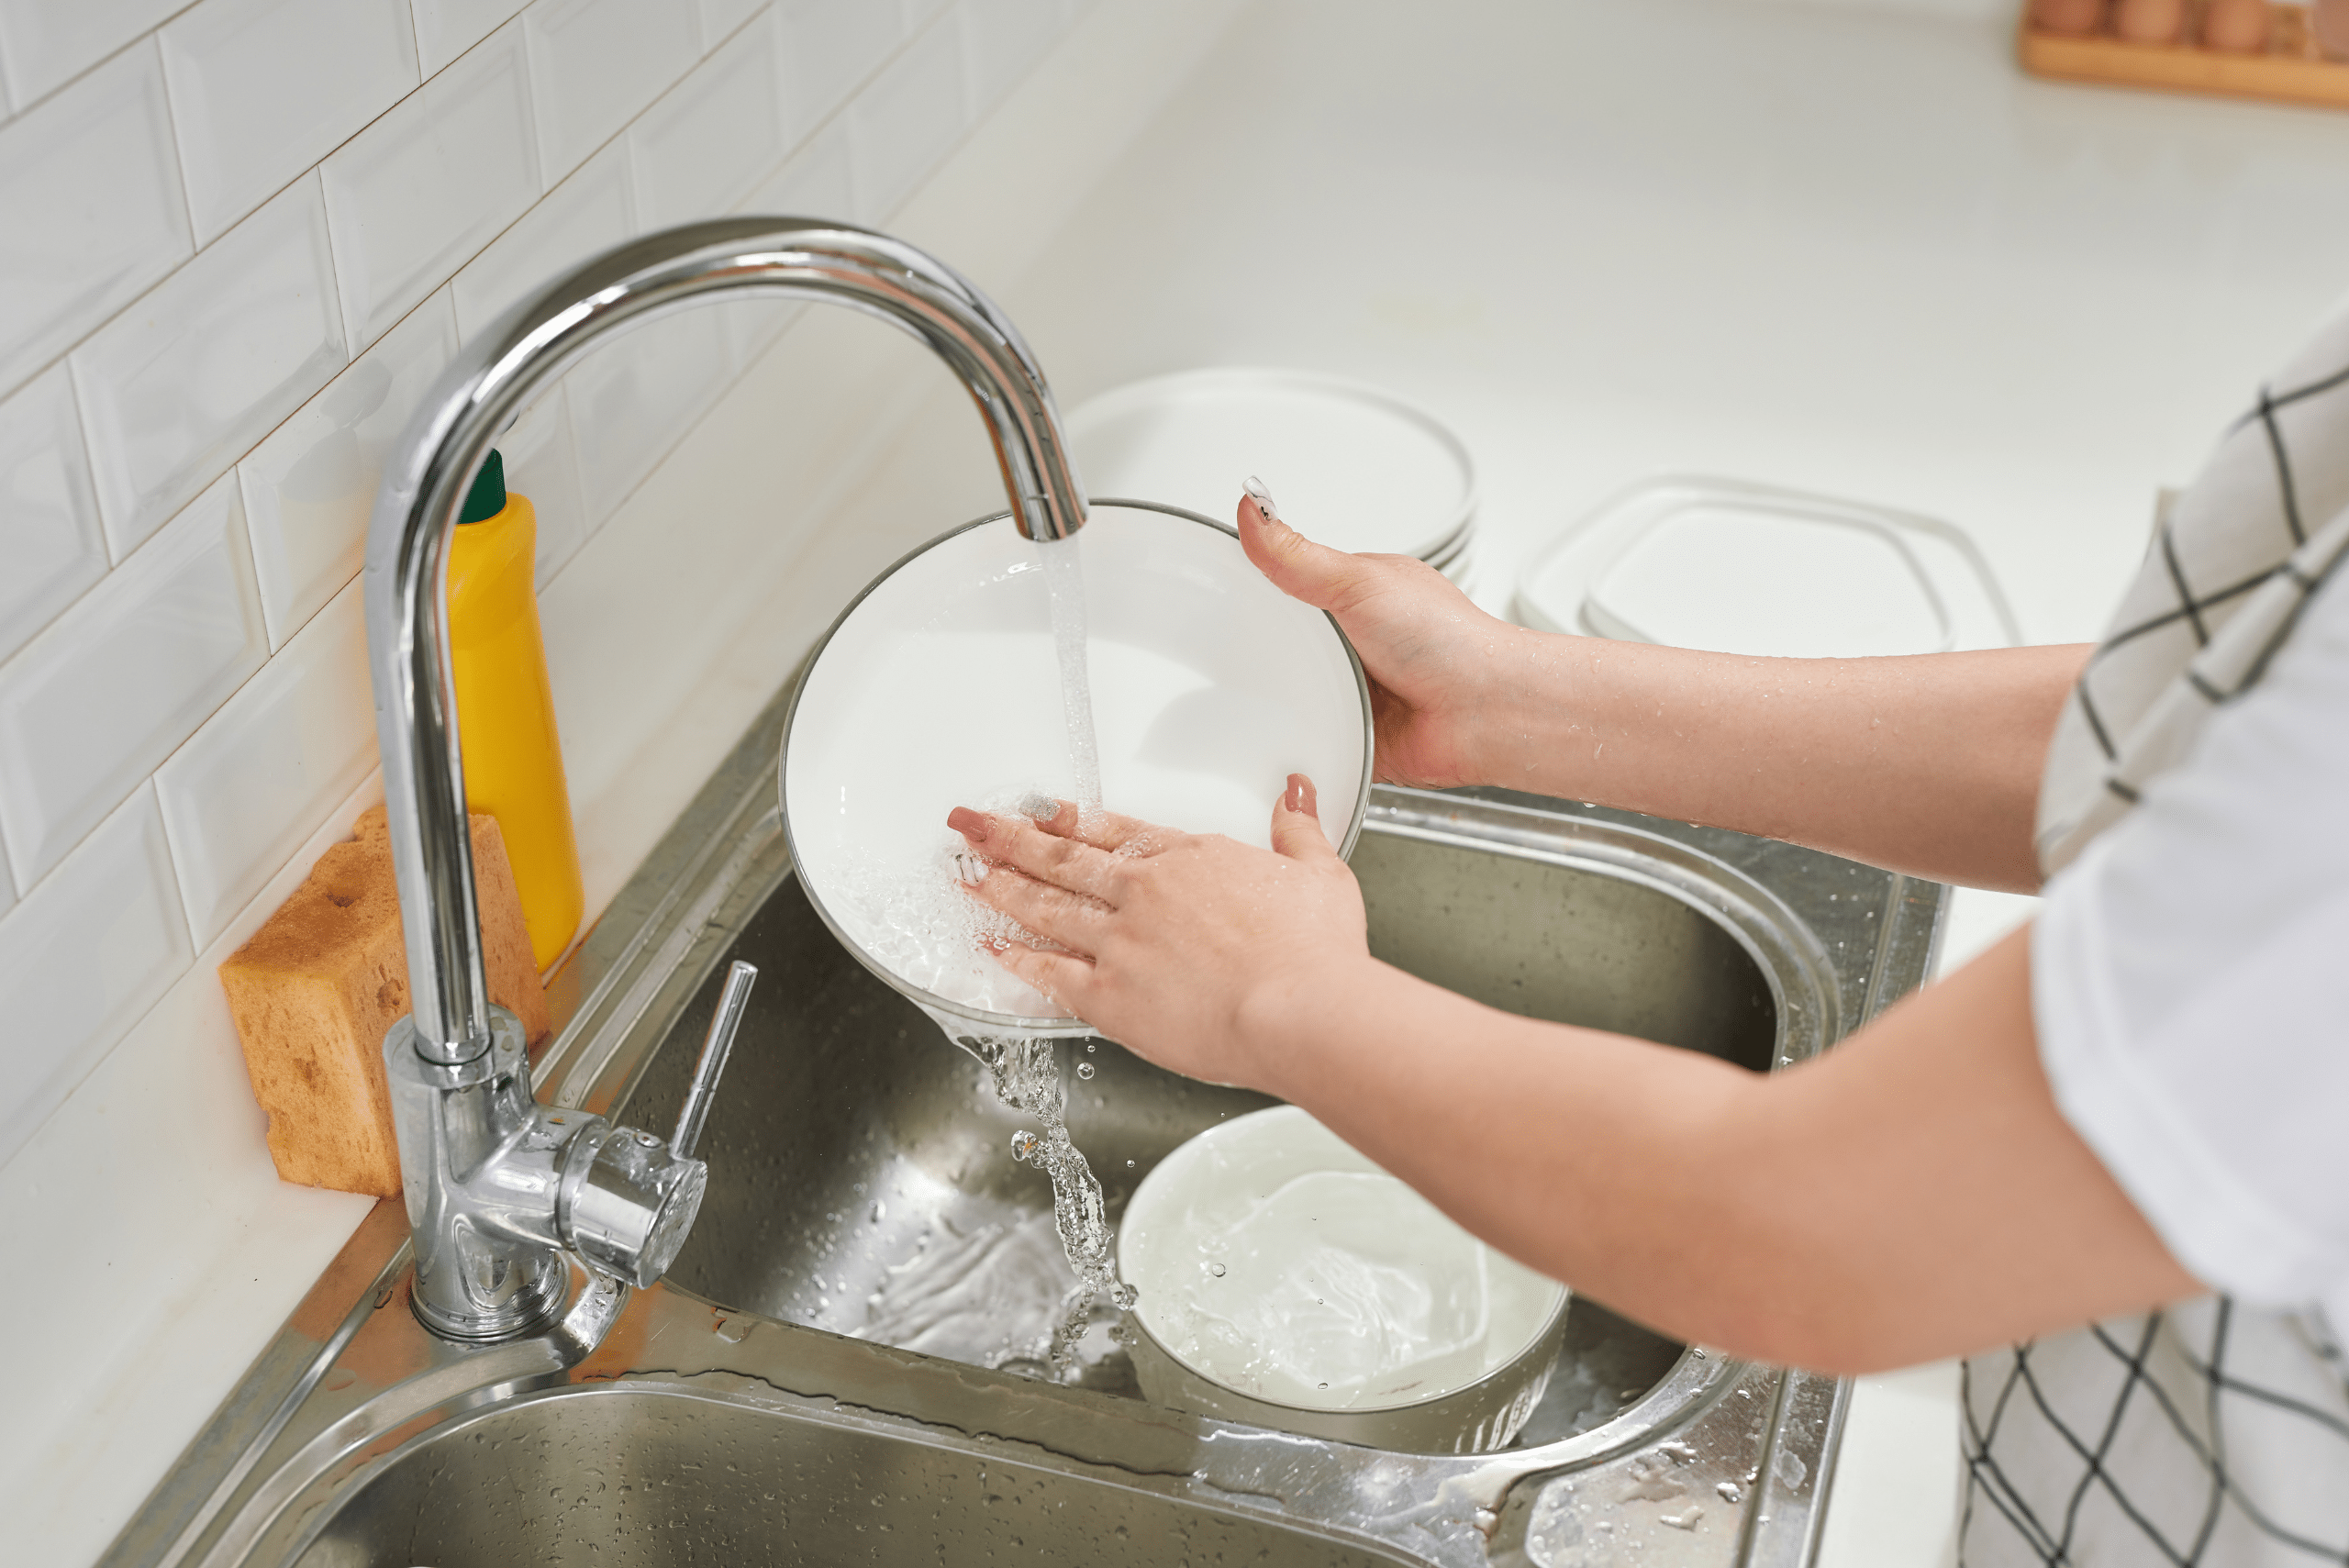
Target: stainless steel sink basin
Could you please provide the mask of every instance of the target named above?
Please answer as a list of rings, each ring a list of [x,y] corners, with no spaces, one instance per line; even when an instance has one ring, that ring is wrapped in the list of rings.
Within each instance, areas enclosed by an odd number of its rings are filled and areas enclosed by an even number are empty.
[[[996,1104],[977,1064],[834,944],[793,883],[773,806],[778,703],[630,884],[556,985],[560,1036],[536,1071],[545,1099],[661,1123],[676,1106],[726,960],[742,955],[763,972],[702,1148],[712,1175],[700,1222],[668,1281],[643,1293],[581,1287],[563,1328],[540,1339],[473,1349],[433,1339],[407,1310],[405,1214],[383,1205],[106,1559],[111,1564],[816,1563],[923,1562],[1800,1564],[1812,1553],[1841,1413],[1840,1385],[1685,1347],[1577,1298],[1558,1376],[1515,1448],[1477,1457],[1390,1453],[1208,1420],[1142,1402],[1118,1345],[1099,1332],[1074,1385],[1043,1380],[1034,1353],[1066,1269],[1052,1242],[1044,1178],[1008,1154],[1019,1119]],[[1765,1071],[1817,1051],[1918,983],[1929,957],[1942,890],[1788,846],[1529,797],[1378,790],[1356,857],[1380,954],[1431,979],[1513,1011],[1630,1031]],[[1099,1040],[1062,1046],[1071,1129],[1117,1205],[1182,1140],[1262,1099],[1174,1078]]]
[[[692,1563],[922,1564],[1034,1561],[1175,1566],[1198,1562],[1310,1563],[1340,1568],[1405,1562],[1246,1515],[1180,1503],[1128,1486],[985,1453],[971,1445],[918,1441],[842,1414],[782,1413],[723,1395],[674,1387],[629,1386],[526,1396],[444,1425],[355,1490],[297,1561],[302,1568],[362,1568],[470,1563],[594,1564],[596,1568],[660,1568]]]

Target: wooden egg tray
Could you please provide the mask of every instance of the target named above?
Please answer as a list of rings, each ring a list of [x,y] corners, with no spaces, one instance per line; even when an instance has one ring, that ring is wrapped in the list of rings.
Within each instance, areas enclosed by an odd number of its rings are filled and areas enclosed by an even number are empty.
[[[2349,63],[2326,58],[2315,43],[2305,6],[2276,5],[2267,48],[2263,52],[2228,53],[2187,42],[2154,45],[2128,42],[2108,34],[2072,36],[2038,30],[2025,18],[2019,29],[2018,54],[2024,70],[2045,78],[2349,108]],[[2201,6],[2189,6],[2184,34],[2188,39],[2199,36]]]

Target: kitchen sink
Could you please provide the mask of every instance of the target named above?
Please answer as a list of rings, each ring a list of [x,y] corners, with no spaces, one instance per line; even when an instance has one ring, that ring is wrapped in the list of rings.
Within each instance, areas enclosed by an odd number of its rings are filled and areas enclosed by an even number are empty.
[[[998,1103],[977,1060],[945,1047],[939,1027],[834,942],[796,881],[784,881],[720,955],[756,962],[763,974],[703,1146],[712,1174],[700,1218],[669,1280],[718,1305],[978,1364],[1036,1372],[1073,1276],[1054,1239],[1048,1180],[1006,1152],[1025,1118]],[[1778,1006],[1765,965],[1718,919],[1673,892],[1595,866],[1488,840],[1476,827],[1540,825],[1541,818],[1487,808],[1470,825],[1451,802],[1382,791],[1352,861],[1365,892],[1374,951],[1405,968],[1497,1007],[1637,1034],[1766,1071],[1777,1046]],[[1105,1040],[1059,1044],[1070,1134],[1100,1174],[1113,1220],[1140,1180],[1176,1146],[1218,1121],[1275,1102],[1169,1074]],[[1557,1393],[1531,1428],[1532,1443],[1588,1429],[1661,1382],[1685,1349],[1589,1302],[1575,1303]],[[714,975],[674,1023],[614,1113],[653,1127],[674,1120],[718,982]],[[1082,1384],[1138,1397],[1128,1360],[1105,1331],[1087,1340]]]
[[[1557,1374],[1511,1449],[1471,1457],[1388,1452],[1199,1418],[1143,1401],[1105,1314],[1070,1381],[1051,1378],[1039,1352],[1069,1273],[1052,1239],[1048,1184],[1008,1152],[1022,1118],[997,1104],[978,1062],[835,942],[793,879],[774,802],[780,701],[751,731],[554,981],[559,1033],[534,1070],[542,1099],[660,1127],[676,1112],[728,960],[749,959],[762,973],[702,1144],[710,1186],[693,1236],[664,1282],[636,1293],[578,1275],[564,1322],[539,1338],[476,1348],[434,1339],[408,1310],[405,1212],[382,1204],[111,1551],[106,1563],[364,1565],[1004,1562],[1787,1565],[1810,1560],[1831,1473],[1844,1387],[1678,1343],[1577,1296]],[[1781,843],[1508,793],[1378,789],[1353,862],[1366,893],[1374,951],[1404,968],[1508,1011],[1627,1031],[1767,1072],[1820,1051],[1920,982],[1931,955],[1943,889]],[[1203,1128],[1271,1102],[1170,1075],[1102,1040],[1060,1043],[1071,1134],[1101,1176],[1114,1215],[1154,1163]]]

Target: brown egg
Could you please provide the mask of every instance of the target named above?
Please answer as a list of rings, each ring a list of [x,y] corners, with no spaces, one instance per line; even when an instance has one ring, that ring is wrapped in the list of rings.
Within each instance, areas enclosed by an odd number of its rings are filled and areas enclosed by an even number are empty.
[[[2349,61],[2349,0],[2311,0],[2310,6],[2310,31],[2324,56],[2334,61]]]
[[[2146,44],[2165,44],[2178,41],[2183,28],[2185,0],[2117,0],[2114,11],[2114,31],[2125,40]]]
[[[2098,31],[2103,18],[2107,0],[2031,0],[2029,14],[2031,25],[2038,30],[2065,35],[2083,36]]]
[[[2205,46],[2212,50],[2241,53],[2263,52],[2267,47],[2272,19],[2270,0],[2209,0],[2202,24],[2201,39]]]

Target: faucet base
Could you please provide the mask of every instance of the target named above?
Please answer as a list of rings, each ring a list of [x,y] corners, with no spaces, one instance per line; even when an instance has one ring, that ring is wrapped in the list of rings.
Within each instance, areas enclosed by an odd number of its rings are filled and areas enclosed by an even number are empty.
[[[510,1012],[492,1007],[489,1048],[462,1063],[442,1064],[425,1058],[412,1019],[403,1019],[386,1035],[384,1052],[416,1262],[412,1300],[417,1318],[440,1337],[470,1341],[502,1340],[539,1331],[555,1319],[566,1296],[569,1273],[553,1224],[564,1146],[598,1118],[576,1112],[543,1111],[532,1098],[523,1026]]]
[[[410,1292],[410,1305],[417,1319],[437,1337],[458,1341],[489,1343],[531,1336],[552,1325],[565,1306],[570,1273],[561,1253],[547,1250],[528,1260],[498,1259],[481,1273],[493,1276],[501,1269],[511,1269],[513,1282],[504,1300],[495,1310],[469,1310],[452,1314],[438,1305],[434,1297],[449,1293],[434,1289],[419,1270]]]

